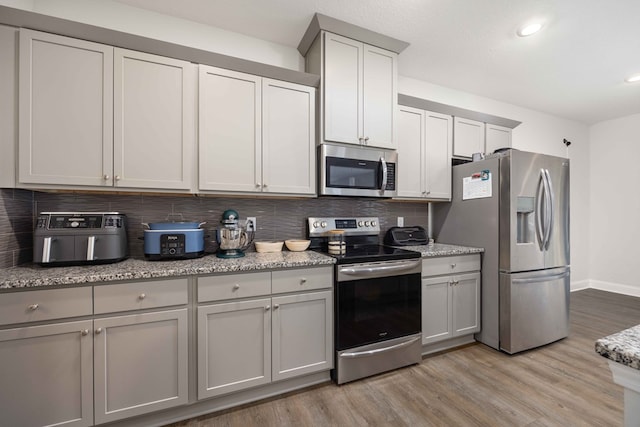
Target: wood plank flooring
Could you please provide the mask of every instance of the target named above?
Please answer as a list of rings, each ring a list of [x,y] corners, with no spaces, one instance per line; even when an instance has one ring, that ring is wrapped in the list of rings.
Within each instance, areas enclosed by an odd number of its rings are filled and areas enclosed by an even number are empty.
[[[229,410],[176,423],[171,427],[253,426],[574,426],[621,426],[623,422],[623,390],[613,383],[606,359],[594,352],[594,340],[640,323],[640,299],[591,289],[571,293],[571,332],[568,338],[534,350],[510,356],[478,343],[427,357],[420,364],[339,386],[331,383]]]

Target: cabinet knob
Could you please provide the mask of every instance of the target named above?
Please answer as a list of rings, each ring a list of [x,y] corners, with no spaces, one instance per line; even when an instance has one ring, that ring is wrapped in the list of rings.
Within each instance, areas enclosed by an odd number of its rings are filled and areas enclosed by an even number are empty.
[[[265,308],[265,311],[269,311],[271,308],[268,304]]]
[[[35,303],[37,304],[32,304],[28,306],[28,309],[32,311],[34,311],[38,309],[39,308],[39,304]]]
[[[274,310],[275,310],[279,308],[279,304],[274,304]]]
[[[267,187],[267,183],[264,183],[262,187],[265,188]]]
[[[300,280],[300,284],[303,285],[307,282],[307,279],[305,278],[301,278]]]
[[[142,293],[137,297],[141,300],[145,299],[146,298],[146,294],[144,293]]]
[[[103,180],[107,181],[111,178],[110,175],[106,174],[103,176]]]
[[[102,333],[102,328],[98,328],[95,330],[95,334],[97,335]]]
[[[452,270],[453,269],[456,267],[456,263],[452,263],[451,266]]]
[[[261,187],[261,183],[259,182],[255,184],[256,188],[260,188]]]
[[[235,284],[232,289],[234,290],[232,291],[237,291],[240,287],[240,285],[239,284]]]
[[[426,195],[429,195],[431,192],[432,191],[426,191]]]
[[[89,331],[88,329],[85,329],[81,331],[81,335],[84,336],[88,335]]]
[[[118,181],[122,178],[118,175],[115,175],[114,178],[117,182]]]
[[[365,137],[364,140],[365,145],[368,144],[369,138],[370,137]]]

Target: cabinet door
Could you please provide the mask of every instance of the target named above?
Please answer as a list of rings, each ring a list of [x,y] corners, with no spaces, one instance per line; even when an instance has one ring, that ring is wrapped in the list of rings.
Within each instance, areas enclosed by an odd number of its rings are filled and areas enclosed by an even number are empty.
[[[485,153],[488,154],[493,153],[493,151],[499,148],[508,148],[512,146],[512,139],[511,141],[512,129],[504,127],[486,123],[485,148]]]
[[[16,154],[17,147],[16,145],[18,133],[17,124],[18,113],[16,107],[18,101],[17,48],[18,28],[0,25],[0,76],[3,76],[0,80],[0,151],[2,155],[0,159],[0,188],[15,188]]]
[[[0,331],[0,409],[2,425],[13,426],[41,426],[45,425],[68,426],[93,426],[92,387],[92,342],[90,334],[93,323],[89,320],[83,321],[12,329]]]
[[[203,190],[211,190],[237,192],[250,192],[261,191],[261,158],[261,77],[200,65],[199,70],[199,188]]]
[[[426,194],[429,199],[434,199],[451,200],[451,160],[453,136],[453,120],[452,116],[427,111],[425,114],[425,133],[426,169],[425,173],[426,177]]]
[[[473,153],[484,153],[485,148],[484,145],[484,123],[472,120],[456,117],[454,119],[454,131],[453,154],[454,156],[471,158]]]
[[[187,62],[123,49],[115,49],[114,62],[114,184],[119,187],[125,187],[190,190],[194,158],[193,151],[195,145],[195,65]]]
[[[271,298],[244,301],[198,307],[197,314],[198,337],[197,341],[198,375],[198,399],[221,395],[271,382]]]
[[[410,107],[400,106],[398,111],[397,136],[398,154],[397,181],[397,197],[422,198],[425,196],[425,181],[426,183],[425,171],[426,157],[424,151],[425,126],[424,117],[424,111]]]
[[[113,48],[100,44],[22,29],[20,33],[19,84],[19,182],[25,184],[46,184],[112,186],[113,72]]]
[[[359,144],[363,135],[363,110],[362,106],[363,76],[363,43],[344,37],[329,33],[324,33],[324,68],[323,72],[324,96],[324,140],[329,141],[355,144]]]
[[[315,88],[291,83],[267,79],[263,79],[262,106],[262,169],[263,173],[262,188],[263,192],[305,194],[316,194],[315,167]]]
[[[98,319],[94,320],[94,353],[95,423],[100,424],[168,408],[187,403],[188,397],[188,347],[187,308],[176,310]]]
[[[277,297],[273,297],[273,381],[310,373],[328,370],[333,367],[333,326],[332,291],[327,291]]]
[[[423,338],[422,343],[427,344],[451,337],[452,335],[451,304],[451,278],[447,276],[432,278],[423,278],[422,283],[422,332]]]
[[[394,121],[396,113],[397,99],[397,54],[374,46],[364,45],[363,64],[364,75],[363,82],[363,135],[366,145],[391,149],[395,148]]]
[[[453,323],[453,336],[458,336],[473,333],[480,331],[480,273],[471,273],[453,277],[452,313]]]

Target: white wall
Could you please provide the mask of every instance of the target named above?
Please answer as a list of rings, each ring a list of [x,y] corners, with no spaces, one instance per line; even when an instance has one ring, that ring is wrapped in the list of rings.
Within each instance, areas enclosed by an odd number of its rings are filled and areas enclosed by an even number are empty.
[[[636,269],[640,259],[640,169],[637,164],[640,157],[640,113],[595,124],[590,128],[591,156],[590,168],[592,172],[590,210],[591,214],[590,225],[591,234],[590,271],[591,287],[616,292],[640,296],[640,283]]]
[[[581,123],[560,118],[536,111],[417,80],[400,76],[399,81],[399,92],[408,95],[454,106],[520,121],[520,125],[513,130],[513,148],[570,158],[571,162],[571,218],[571,246],[572,290],[588,287],[589,271],[589,164],[590,152],[588,127]],[[565,138],[573,143],[568,148],[562,143]]]

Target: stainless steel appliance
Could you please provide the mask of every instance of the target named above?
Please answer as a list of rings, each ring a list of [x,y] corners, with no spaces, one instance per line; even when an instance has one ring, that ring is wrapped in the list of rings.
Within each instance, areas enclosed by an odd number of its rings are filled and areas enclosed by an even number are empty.
[[[359,147],[350,147],[328,144],[323,144],[318,147],[319,157],[319,195],[376,197],[392,197],[396,195],[396,175],[397,153],[392,150],[388,150]]]
[[[330,255],[337,259],[334,274],[334,316],[335,366],[331,376],[340,384],[421,361],[421,255],[417,252],[379,245],[380,230],[378,217],[362,218],[308,218],[308,226],[311,248],[327,254],[327,236],[331,230],[344,230],[346,249],[343,255]]]
[[[223,225],[216,231],[216,240],[219,246],[217,254],[218,258],[237,258],[245,256],[244,252],[253,241],[255,233],[254,226],[251,221],[240,221],[238,212],[232,209],[223,212],[221,223]]]
[[[125,259],[128,255],[128,244],[126,230],[126,215],[116,212],[41,212],[38,216],[34,234],[33,257],[35,263],[47,266],[95,264],[116,262]]]
[[[515,353],[553,342],[569,335],[570,252],[569,247],[569,159],[515,150],[508,150],[488,156],[483,160],[453,167],[453,191],[451,204],[435,204],[433,211],[433,223],[436,239],[442,242],[483,247],[482,276],[482,331],[476,335],[476,339],[490,346],[508,353]]]

